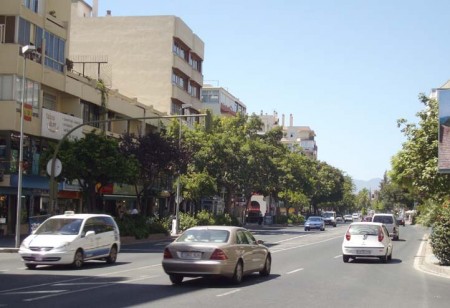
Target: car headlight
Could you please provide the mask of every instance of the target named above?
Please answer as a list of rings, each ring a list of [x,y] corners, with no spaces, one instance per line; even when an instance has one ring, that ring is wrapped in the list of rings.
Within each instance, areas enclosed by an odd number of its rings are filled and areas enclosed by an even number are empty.
[[[54,250],[58,250],[62,251],[67,250],[69,249],[70,243],[68,242],[62,242],[54,246]]]

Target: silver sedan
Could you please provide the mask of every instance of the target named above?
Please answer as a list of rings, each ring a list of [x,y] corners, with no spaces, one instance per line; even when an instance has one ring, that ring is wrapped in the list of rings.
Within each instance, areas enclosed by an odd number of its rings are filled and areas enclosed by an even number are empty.
[[[228,226],[200,226],[188,229],[173,242],[165,248],[162,262],[162,266],[173,284],[180,284],[185,277],[218,276],[222,276],[231,279],[235,284],[239,284],[245,275],[258,271],[261,276],[266,276],[270,275],[272,258],[268,248],[264,246],[262,241],[257,241],[254,237],[251,232],[244,228]]]

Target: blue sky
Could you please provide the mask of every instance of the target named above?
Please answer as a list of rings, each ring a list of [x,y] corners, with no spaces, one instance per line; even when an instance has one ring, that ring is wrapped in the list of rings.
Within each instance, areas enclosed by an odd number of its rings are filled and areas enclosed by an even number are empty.
[[[308,126],[315,131],[319,159],[341,170],[354,179],[365,180],[383,176],[384,172],[391,169],[391,157],[399,151],[405,139],[397,125],[397,119],[404,118],[411,122],[416,122],[415,114],[423,108],[417,97],[421,93],[429,94],[432,88],[441,87],[450,77],[450,0],[444,0],[218,0],[99,0],[99,16],[104,16],[110,9],[113,16],[172,15],[180,17],[205,43],[203,73],[205,82],[223,87],[246,104],[249,113],[286,114],[286,124],[292,112],[295,126]]]

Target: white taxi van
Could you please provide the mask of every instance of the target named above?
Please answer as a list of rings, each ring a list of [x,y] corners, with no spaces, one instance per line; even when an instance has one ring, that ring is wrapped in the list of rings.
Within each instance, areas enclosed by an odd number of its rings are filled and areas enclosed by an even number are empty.
[[[120,249],[120,234],[118,226],[111,216],[103,214],[76,214],[70,210],[62,215],[56,215],[51,217],[46,220],[22,242],[18,252],[28,269],[35,269],[37,265],[46,265],[69,264],[76,268],[81,268],[86,260],[103,260],[110,264],[115,263]]]

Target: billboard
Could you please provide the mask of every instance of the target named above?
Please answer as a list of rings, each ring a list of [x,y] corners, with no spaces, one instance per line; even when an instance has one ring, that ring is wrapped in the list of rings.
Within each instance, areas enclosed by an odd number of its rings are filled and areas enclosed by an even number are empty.
[[[436,89],[436,97],[439,107],[439,129],[438,158],[438,172],[443,173],[450,173],[450,89]]]
[[[82,119],[73,116],[43,108],[42,111],[42,136],[50,138],[59,140],[63,138],[70,130],[79,125],[83,123]],[[83,138],[83,129],[80,127],[70,134],[67,138],[70,140]]]

